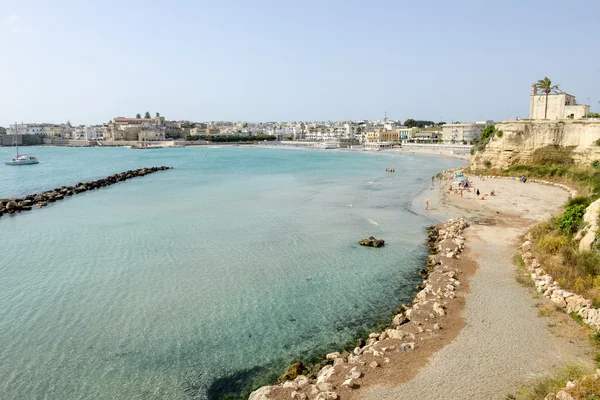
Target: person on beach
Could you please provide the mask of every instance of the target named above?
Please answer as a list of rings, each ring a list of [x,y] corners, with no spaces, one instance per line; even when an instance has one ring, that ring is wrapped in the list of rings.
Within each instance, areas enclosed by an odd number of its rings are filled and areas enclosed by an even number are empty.
[[[478,188],[476,191],[476,195],[479,196],[480,194],[480,192]]]
[[[432,186],[434,186],[434,182],[435,176],[432,176],[431,179]]]
[[[495,191],[493,190],[491,190],[490,195],[493,196],[495,195]]]
[[[426,208],[425,206],[425,210],[428,210],[429,205],[429,201],[430,200],[426,199],[425,204]]]
[[[463,191],[465,190],[460,190],[460,197],[463,198]]]

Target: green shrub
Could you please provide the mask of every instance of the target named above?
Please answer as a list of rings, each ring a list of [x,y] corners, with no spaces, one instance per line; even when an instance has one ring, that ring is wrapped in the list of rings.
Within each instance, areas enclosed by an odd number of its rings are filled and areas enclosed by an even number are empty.
[[[577,269],[581,275],[586,276],[592,276],[600,274],[600,254],[594,251],[578,251],[575,256],[575,261]]]
[[[600,167],[600,160],[594,160],[591,164],[592,168],[595,168],[596,169]]]
[[[473,155],[475,154],[475,151],[476,147],[472,147],[470,150],[470,154]]]
[[[593,143],[597,146],[600,146],[600,139],[598,139]]]
[[[484,162],[483,163],[486,168],[488,168],[488,169],[492,167],[492,164],[490,160],[484,160]]]
[[[565,234],[571,235],[577,231],[582,221],[586,208],[585,204],[578,204],[567,207],[562,217],[558,221],[558,226],[561,231]]]
[[[559,236],[547,235],[540,239],[537,245],[539,249],[553,255],[558,253],[562,248],[568,245],[568,239],[564,236]]]
[[[503,131],[499,130],[496,131],[496,136],[500,138],[503,136]]]
[[[569,199],[565,207],[568,208],[572,206],[579,205],[583,205],[587,208],[588,207],[590,203],[590,199],[588,197],[582,196],[578,196]]]

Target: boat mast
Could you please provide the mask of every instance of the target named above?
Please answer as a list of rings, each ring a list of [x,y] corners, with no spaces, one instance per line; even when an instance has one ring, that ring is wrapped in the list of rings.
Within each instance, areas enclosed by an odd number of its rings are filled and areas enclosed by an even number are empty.
[[[19,154],[18,145],[18,125],[15,121],[15,126],[16,134],[15,138],[16,142],[17,158]]]

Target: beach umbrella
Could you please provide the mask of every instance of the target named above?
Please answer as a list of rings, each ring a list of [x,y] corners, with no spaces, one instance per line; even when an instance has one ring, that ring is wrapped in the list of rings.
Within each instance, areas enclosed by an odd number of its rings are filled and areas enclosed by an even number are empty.
[[[459,177],[458,181],[461,182],[467,181],[468,179],[464,177],[460,178]]]

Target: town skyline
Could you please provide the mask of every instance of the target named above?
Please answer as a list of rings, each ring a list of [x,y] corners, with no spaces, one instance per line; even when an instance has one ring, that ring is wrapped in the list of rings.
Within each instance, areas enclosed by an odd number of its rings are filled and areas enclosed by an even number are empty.
[[[473,120],[504,120],[527,116],[528,102],[517,101],[527,95],[527,88],[540,77],[548,76],[597,112],[600,102],[600,83],[594,78],[600,58],[592,51],[597,34],[593,17],[600,9],[600,4],[589,0],[572,10],[555,1],[508,2],[483,6],[474,0],[464,1],[460,7],[437,1],[427,4],[399,4],[386,0],[370,6],[336,1],[291,3],[264,1],[231,5],[176,0],[167,6],[142,2],[87,4],[63,0],[51,5],[40,1],[21,2],[9,0],[0,12],[0,49],[5,55],[0,121],[1,127],[16,122],[48,121],[52,123],[97,124],[117,116],[131,117],[138,113],[158,111],[176,120],[217,121],[341,121],[381,119],[386,110],[390,119]],[[561,29],[541,21],[561,20]]]

